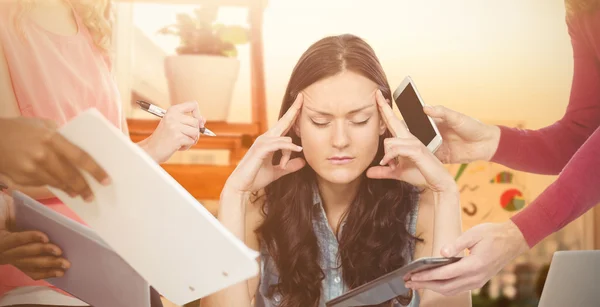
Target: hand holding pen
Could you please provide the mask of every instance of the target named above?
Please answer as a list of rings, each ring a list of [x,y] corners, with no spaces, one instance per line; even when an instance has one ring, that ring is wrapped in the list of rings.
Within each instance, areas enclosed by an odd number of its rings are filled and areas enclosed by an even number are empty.
[[[138,101],[143,110],[162,118],[157,128],[150,137],[138,144],[145,150],[159,163],[165,162],[177,151],[183,151],[188,149],[198,142],[202,130],[205,135],[215,135],[209,130],[204,127],[206,120],[200,114],[197,102],[187,102],[171,106],[166,111],[158,107],[146,102]],[[188,116],[189,112],[193,116]]]
[[[143,101],[141,100],[137,100],[137,104],[145,111],[152,114],[157,116],[158,117],[163,118],[166,113],[167,112],[163,109],[159,107],[148,102]],[[210,136],[217,136],[213,132],[206,128],[202,125],[199,130],[202,134]]]

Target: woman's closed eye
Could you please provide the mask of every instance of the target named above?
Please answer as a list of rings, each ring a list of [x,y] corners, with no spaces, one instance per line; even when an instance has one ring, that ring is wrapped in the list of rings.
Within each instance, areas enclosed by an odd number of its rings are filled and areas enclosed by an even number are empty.
[[[362,120],[353,120],[352,123],[356,125],[363,125],[367,124],[370,118],[369,116],[369,118]]]
[[[312,118],[310,119],[313,124],[318,127],[324,127],[326,126],[331,122],[327,120],[323,120],[313,119]],[[369,116],[369,118],[362,120],[352,120],[351,122],[352,124],[361,126],[367,124],[370,118]]]
[[[320,119],[312,119],[312,118],[310,119],[313,124],[318,127],[324,127],[328,125],[331,122],[326,120]]]

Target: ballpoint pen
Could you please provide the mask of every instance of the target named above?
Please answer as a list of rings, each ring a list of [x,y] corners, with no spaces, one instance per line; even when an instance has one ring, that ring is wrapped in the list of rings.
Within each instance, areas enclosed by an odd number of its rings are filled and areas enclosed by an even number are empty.
[[[166,111],[163,109],[148,102],[147,102],[140,100],[136,100],[137,103],[143,110],[148,112],[161,118],[166,114]],[[208,129],[204,127],[203,127],[199,129],[202,134],[210,136],[216,136],[216,134]]]

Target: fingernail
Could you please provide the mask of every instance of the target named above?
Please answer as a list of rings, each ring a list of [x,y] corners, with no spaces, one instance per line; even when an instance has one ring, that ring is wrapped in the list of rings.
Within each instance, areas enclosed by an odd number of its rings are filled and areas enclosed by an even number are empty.
[[[301,151],[304,149],[300,146],[297,146],[298,150]]]
[[[87,202],[92,202],[94,199],[94,195],[90,195],[86,197],[83,199]]]
[[[109,177],[107,177],[101,181],[101,184],[105,186],[109,185],[109,183],[110,185],[112,181],[111,180]]]
[[[70,266],[70,264],[66,262],[63,262],[61,266],[63,269],[68,269]]]
[[[55,249],[53,249],[53,254],[57,256],[59,256],[61,253],[59,250]]]
[[[384,165],[383,160],[383,158],[379,163],[380,165]]]
[[[61,277],[65,274],[64,273],[59,271],[54,273],[55,277]]]
[[[74,192],[69,192],[68,195],[72,198],[78,197],[76,196],[78,195]]]

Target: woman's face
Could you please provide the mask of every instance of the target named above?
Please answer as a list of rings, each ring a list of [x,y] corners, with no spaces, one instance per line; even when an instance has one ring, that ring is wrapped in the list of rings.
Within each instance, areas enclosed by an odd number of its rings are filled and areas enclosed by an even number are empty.
[[[296,125],[295,130],[301,140],[304,155],[307,162],[320,177],[331,183],[342,184],[350,183],[360,176],[372,162],[378,150],[379,137],[384,133],[386,128],[384,123],[381,119],[377,108],[375,94],[379,85],[357,73],[346,71],[334,76],[324,79],[309,86],[303,91],[304,99],[302,110]]]

